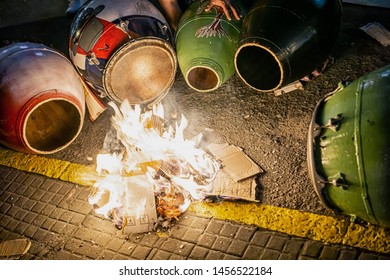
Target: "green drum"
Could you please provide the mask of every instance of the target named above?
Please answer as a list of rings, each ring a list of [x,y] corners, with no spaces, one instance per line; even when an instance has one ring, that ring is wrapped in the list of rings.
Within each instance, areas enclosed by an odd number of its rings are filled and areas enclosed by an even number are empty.
[[[234,60],[237,74],[245,84],[260,92],[272,92],[300,79],[309,74],[314,70],[322,65],[331,52],[337,39],[340,27],[342,5],[340,0],[256,0],[249,10],[242,24],[240,39]]]
[[[335,211],[367,222],[385,227],[390,227],[390,96],[390,64],[366,75],[337,91],[329,94],[317,104],[309,129],[308,144],[308,162],[310,178],[319,196],[324,204]]]
[[[226,19],[222,9],[214,7],[208,12],[204,11],[209,1],[194,1],[183,14],[180,20],[176,36],[176,43],[177,59],[182,73],[188,86],[200,92],[208,92],[216,89],[230,78],[235,73],[234,60],[234,56],[237,46],[240,34],[241,20],[235,20],[234,18],[230,21]],[[231,1],[231,3],[241,15],[244,11],[241,4],[237,1]]]

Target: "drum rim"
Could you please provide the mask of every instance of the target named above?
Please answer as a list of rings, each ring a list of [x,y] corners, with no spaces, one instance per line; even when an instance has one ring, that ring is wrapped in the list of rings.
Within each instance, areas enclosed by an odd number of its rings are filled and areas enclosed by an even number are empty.
[[[245,42],[240,45],[235,52],[234,61],[236,72],[241,79],[246,85],[255,90],[259,92],[265,92],[263,93],[271,92],[275,91],[281,87],[285,78],[286,72],[285,74],[284,68],[282,62],[275,53],[276,52],[272,51],[269,47],[263,45],[258,42],[254,41],[250,42]],[[258,47],[262,49],[268,53],[274,58],[277,63],[279,67],[280,73],[280,77],[279,81],[277,85],[270,89],[265,89],[267,90],[257,88],[247,82],[247,81],[241,74],[238,68],[237,63],[237,58],[241,50],[245,47],[250,47],[248,46],[253,46]],[[254,40],[259,39],[255,37],[253,38],[248,38],[245,40]]]
[[[327,209],[340,214],[343,212],[333,205],[326,196],[324,192],[326,185],[326,179],[322,175],[318,173],[314,154],[315,150],[315,140],[318,136],[320,132],[320,126],[316,122],[316,118],[319,110],[324,103],[329,97],[333,96],[335,92],[332,92],[327,94],[322,98],[318,101],[313,111],[312,117],[309,125],[307,141],[307,160],[308,174],[313,187],[318,196],[320,200]]]
[[[78,101],[75,97],[70,95],[68,92],[57,90],[48,90],[41,93],[32,100],[24,105],[22,109],[23,113],[18,119],[18,123],[24,125],[18,129],[22,129],[22,134],[17,134],[22,136],[22,141],[28,149],[35,153],[44,154],[52,154],[62,150],[70,145],[79,135],[82,129],[84,121],[85,112],[85,108],[83,104]],[[46,103],[55,101],[65,101],[74,106],[79,114],[80,118],[79,125],[77,131],[73,136],[71,140],[55,149],[50,151],[46,151],[37,149],[31,146],[27,138],[26,132],[27,130],[27,121],[32,113],[41,106]],[[53,99],[53,91],[56,91],[56,95]]]
[[[103,78],[102,76],[104,90],[106,91],[107,96],[117,103],[124,102],[114,92],[109,84],[110,79],[108,74],[110,70],[109,69],[113,62],[115,66],[115,61],[118,56],[120,56],[123,51],[128,48],[134,48],[135,45],[144,42],[150,42],[155,43],[155,45],[163,46],[168,48],[160,48],[168,54],[171,59],[172,64],[173,68],[173,74],[166,85],[161,95],[157,95],[152,98],[145,100],[141,103],[134,103],[128,102],[132,105],[139,104],[149,104],[157,102],[162,100],[166,95],[173,84],[174,83],[177,70],[177,59],[175,51],[171,44],[169,42],[158,37],[146,36],[129,41],[124,44],[117,50],[112,54],[107,62],[103,71]]]
[[[185,80],[189,87],[199,92],[210,92],[216,90],[221,84],[224,79],[224,72],[222,67],[215,61],[211,59],[205,58],[195,58],[190,61],[185,69]],[[211,70],[216,76],[217,78],[217,82],[216,86],[210,89],[206,90],[201,90],[192,86],[189,82],[188,80],[188,76],[192,69],[196,69],[194,68],[203,68]],[[205,62],[209,64],[210,65],[205,65]],[[200,61],[201,63],[197,62]]]

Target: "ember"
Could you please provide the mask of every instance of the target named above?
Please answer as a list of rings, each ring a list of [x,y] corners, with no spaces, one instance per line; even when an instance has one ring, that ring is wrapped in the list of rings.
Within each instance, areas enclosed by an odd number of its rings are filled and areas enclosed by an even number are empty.
[[[113,103],[109,103],[115,112],[112,121],[114,130],[113,137],[105,137],[111,141],[105,145],[111,150],[97,156],[97,172],[101,175],[106,175],[95,183],[89,202],[94,205],[97,213],[109,218],[120,228],[127,226],[136,226],[132,232],[149,231],[157,221],[157,211],[161,219],[168,220],[177,219],[188,207],[192,200],[202,199],[211,190],[212,182],[218,173],[219,163],[199,147],[202,138],[201,134],[190,140],[184,139],[184,131],[188,124],[187,119],[182,115],[180,122],[173,125],[167,125],[168,121],[164,116],[164,110],[161,104],[154,106],[152,110],[143,110],[137,104],[133,107],[125,100],[119,108]]]

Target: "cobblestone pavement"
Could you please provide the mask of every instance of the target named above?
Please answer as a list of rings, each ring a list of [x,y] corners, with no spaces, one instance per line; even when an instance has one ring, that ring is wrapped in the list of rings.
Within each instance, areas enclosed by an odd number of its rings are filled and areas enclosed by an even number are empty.
[[[227,259],[232,260],[244,259],[281,260],[305,260],[309,259],[332,260],[390,260],[390,254],[382,254],[340,245],[333,245],[287,235],[240,223],[199,216],[193,212],[184,212],[170,230],[163,234],[156,232],[126,235],[116,228],[110,221],[95,214],[93,207],[87,201],[90,189],[86,187],[7,167],[0,166],[0,241],[9,240],[24,237],[31,240],[32,245],[26,255],[9,257],[9,259],[79,260],[84,259],[100,259],[123,260],[129,259],[146,260],[196,259],[205,260]]]

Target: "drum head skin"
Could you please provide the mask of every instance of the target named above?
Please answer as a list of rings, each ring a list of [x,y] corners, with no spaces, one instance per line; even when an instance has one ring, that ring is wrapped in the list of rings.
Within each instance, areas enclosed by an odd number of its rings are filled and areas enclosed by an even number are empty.
[[[117,51],[110,59],[104,72],[104,87],[111,98],[118,102],[121,102],[126,99],[132,104],[143,104],[162,99],[173,84],[177,67],[176,55],[171,45],[163,40],[156,38],[146,37],[141,39],[132,41],[126,44]]]

